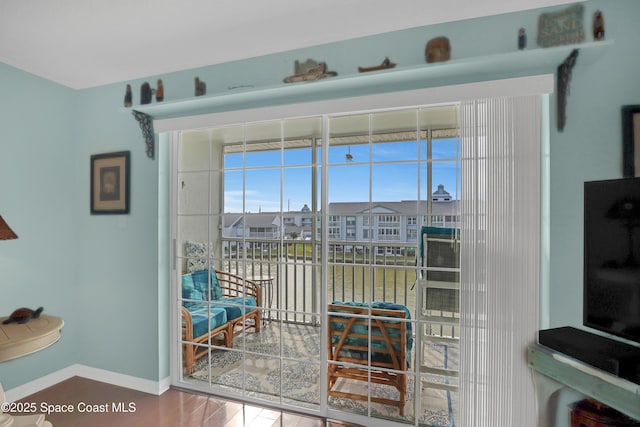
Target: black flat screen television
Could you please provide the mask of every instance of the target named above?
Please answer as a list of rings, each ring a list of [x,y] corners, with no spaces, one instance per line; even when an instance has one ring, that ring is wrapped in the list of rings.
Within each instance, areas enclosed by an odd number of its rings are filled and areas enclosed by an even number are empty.
[[[585,182],[584,187],[584,266],[583,325],[640,343],[640,178],[627,178],[610,180]]]

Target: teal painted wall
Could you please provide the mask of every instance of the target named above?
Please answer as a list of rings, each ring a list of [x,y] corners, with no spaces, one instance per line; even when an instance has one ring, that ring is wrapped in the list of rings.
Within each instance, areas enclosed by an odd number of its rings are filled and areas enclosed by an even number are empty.
[[[514,50],[519,26],[527,27],[530,48],[534,46],[538,10],[412,29],[147,78],[78,91],[71,90],[0,64],[0,84],[10,95],[0,98],[0,148],[0,212],[20,236],[18,240],[0,243],[0,269],[3,273],[0,312],[6,313],[18,306],[44,305],[47,312],[64,316],[66,323],[61,341],[45,351],[0,365],[0,377],[6,390],[70,365],[78,363],[151,380],[159,380],[169,375],[167,242],[167,149],[158,149],[156,159],[148,159],[139,126],[129,111],[121,107],[126,83],[133,85],[135,103],[139,102],[139,84],[164,79],[166,101],[193,97],[193,77],[198,76],[207,82],[208,93],[225,93],[235,86],[275,86],[293,72],[293,61],[311,58],[324,61],[341,75],[353,74],[359,65],[375,65],[387,55],[401,66],[424,64],[424,43],[434,36],[448,35],[453,45],[453,59]],[[640,14],[640,2],[633,0],[587,2],[585,22],[589,40],[590,17],[597,8],[603,10],[607,26],[606,38],[616,42],[590,66],[578,61],[573,73],[566,128],[561,134],[555,130],[555,96],[551,96],[550,175],[550,238],[548,296],[542,302],[549,317],[545,321],[549,326],[581,325],[582,267],[582,183],[587,180],[621,176],[621,104],[640,104],[640,86],[635,81],[640,72],[640,30],[635,21]],[[95,216],[89,214],[89,158],[92,153],[131,150],[131,214]],[[483,76],[470,69],[468,77],[425,82],[429,86],[514,76],[498,72]],[[374,88],[378,92],[404,88],[400,86]]]
[[[7,316],[13,309],[23,306],[32,307],[43,306],[47,314],[63,315],[67,323],[62,337],[57,344],[44,351],[9,362],[0,363],[0,382],[7,389],[74,363],[77,349],[77,339],[82,330],[79,313],[74,307],[74,290],[78,282],[76,250],[78,231],[75,227],[78,206],[83,194],[89,192],[78,178],[76,168],[76,136],[75,117],[77,101],[73,91],[0,63],[0,178],[0,213],[20,238],[16,240],[0,241],[0,312]]]
[[[550,299],[544,303],[549,304],[550,326],[582,325],[583,183],[590,180],[617,178],[622,177],[622,151],[621,105],[640,104],[640,86],[636,81],[640,71],[640,29],[636,23],[640,13],[640,2],[628,0],[623,1],[595,1],[588,4],[589,11],[599,9],[603,11],[606,24],[606,38],[615,41],[615,45],[589,67],[581,66],[579,58],[572,77],[570,95],[568,99],[568,116],[566,129],[561,134],[552,127],[550,152],[551,156],[551,205]]]
[[[123,93],[107,86],[77,92],[78,113],[75,118],[77,146],[74,153],[78,179],[85,180],[84,196],[77,210],[76,226],[78,230],[77,253],[77,280],[75,294],[79,301],[85,302],[81,306],[83,326],[78,338],[80,342],[89,343],[78,354],[77,363],[152,380],[158,380],[159,340],[158,242],[158,161],[146,158],[145,147],[139,126],[129,111],[121,109]],[[89,215],[89,193],[86,180],[90,173],[89,157],[93,154],[124,150],[131,151],[130,211],[129,215]]]

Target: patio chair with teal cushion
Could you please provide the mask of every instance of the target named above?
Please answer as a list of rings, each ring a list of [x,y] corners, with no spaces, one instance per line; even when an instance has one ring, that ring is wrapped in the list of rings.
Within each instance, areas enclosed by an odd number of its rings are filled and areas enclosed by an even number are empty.
[[[407,388],[407,371],[410,367],[413,342],[410,312],[406,306],[387,302],[358,303],[354,302],[334,302],[328,306],[328,350],[329,358],[328,381],[328,396],[343,397],[359,400],[369,400],[369,395],[360,393],[341,391],[333,388],[339,379],[353,380],[378,383],[395,387],[400,394],[397,400],[375,396],[370,397],[372,402],[398,406],[399,414],[403,417]]]

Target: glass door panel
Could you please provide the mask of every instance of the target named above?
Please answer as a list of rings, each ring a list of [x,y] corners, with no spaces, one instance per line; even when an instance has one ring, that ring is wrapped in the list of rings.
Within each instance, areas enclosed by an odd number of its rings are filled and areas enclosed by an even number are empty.
[[[319,411],[322,393],[319,387],[321,373],[319,290],[322,284],[317,235],[320,186],[318,162],[321,142],[321,119],[316,117],[245,124],[183,133],[179,142],[177,246],[180,261],[184,266],[181,270],[182,294],[178,300],[183,314],[186,309],[192,325],[189,334],[182,337],[183,380],[195,386],[209,388],[212,392]],[[190,288],[189,280],[198,282],[194,287],[206,289],[204,293]]]
[[[331,276],[327,287],[329,307],[328,328],[330,341],[328,366],[329,374],[329,407],[337,410],[402,421],[414,420],[415,373],[410,362],[413,357],[413,318],[416,308],[414,285],[416,239],[407,243],[408,218],[415,218],[418,213],[419,144],[416,137],[417,121],[416,110],[329,118],[328,216],[327,229],[329,247],[328,270]],[[403,341],[392,342],[381,337],[403,336]],[[405,316],[398,320],[380,319],[400,313]],[[385,328],[394,325],[389,331]]]

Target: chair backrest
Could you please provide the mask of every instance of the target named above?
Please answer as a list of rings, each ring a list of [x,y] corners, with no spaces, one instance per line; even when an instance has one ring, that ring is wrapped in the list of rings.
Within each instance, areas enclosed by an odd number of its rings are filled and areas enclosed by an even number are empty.
[[[255,297],[258,306],[262,306],[261,299],[261,288],[259,284],[249,279],[244,278],[241,276],[228,272],[217,270],[215,271],[221,292],[222,296],[235,298],[242,297]]]
[[[405,371],[410,363],[410,352],[412,344],[411,324],[403,320],[410,317],[407,307],[397,305],[393,308],[370,308],[366,305],[346,305],[349,303],[335,303],[329,305],[328,314],[328,334],[329,360],[361,364],[370,364],[374,366]],[[390,307],[394,304],[386,304]]]
[[[421,230],[420,254],[422,271],[420,276],[425,286],[422,305],[423,309],[458,313],[460,304],[459,284],[460,280],[460,230],[456,228],[425,226]]]
[[[443,227],[423,226],[421,230],[420,253],[420,266],[426,268],[436,268],[459,269],[460,265],[460,231],[456,228]],[[427,279],[432,280],[448,282],[459,282],[459,272],[430,270],[426,272]]]

